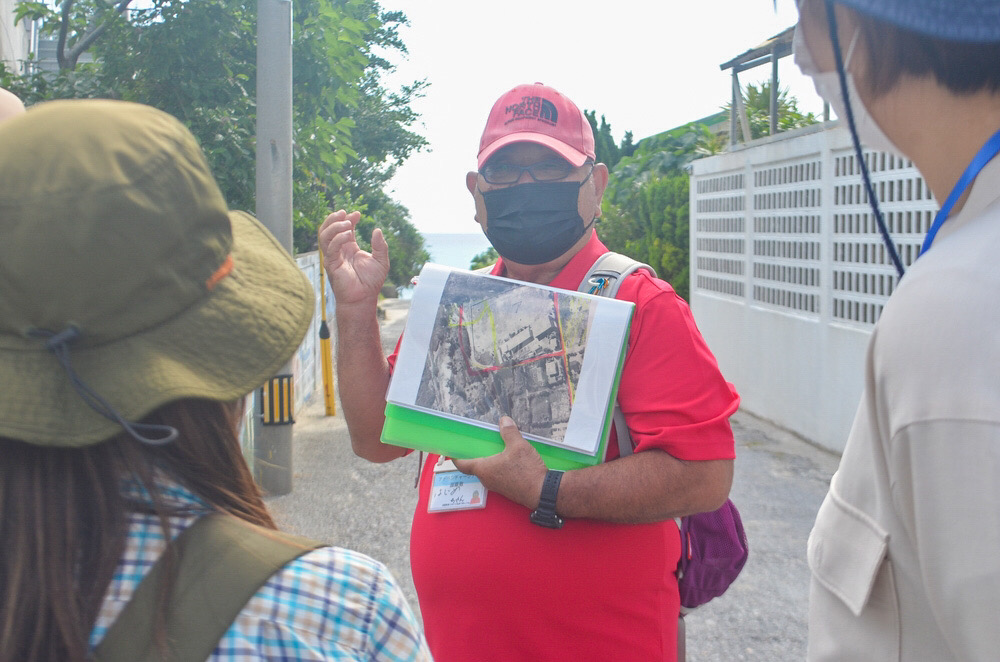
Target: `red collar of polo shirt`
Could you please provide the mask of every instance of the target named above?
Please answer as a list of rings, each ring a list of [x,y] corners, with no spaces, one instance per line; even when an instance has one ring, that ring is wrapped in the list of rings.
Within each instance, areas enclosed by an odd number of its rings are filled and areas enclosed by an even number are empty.
[[[586,244],[570,260],[547,286],[570,290],[577,290],[584,277],[599,257],[608,252],[608,248],[600,241],[595,230]],[[505,275],[506,269],[502,256],[491,271],[491,275]]]

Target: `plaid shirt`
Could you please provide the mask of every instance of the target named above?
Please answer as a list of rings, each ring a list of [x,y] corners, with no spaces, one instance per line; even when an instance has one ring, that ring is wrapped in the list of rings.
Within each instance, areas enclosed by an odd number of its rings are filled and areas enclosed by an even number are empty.
[[[428,661],[432,659],[420,627],[386,566],[360,553],[336,547],[322,547],[298,558],[273,575],[247,603],[208,659],[213,662],[362,660],[375,662]],[[89,642],[92,648],[96,648],[141,581],[165,549],[166,543],[157,517],[135,513],[129,516],[129,532],[125,551],[108,589]],[[187,509],[191,514],[170,519],[175,537],[208,510],[204,503],[180,485],[163,485],[164,495],[169,504]],[[140,490],[130,489],[130,495],[141,500]]]

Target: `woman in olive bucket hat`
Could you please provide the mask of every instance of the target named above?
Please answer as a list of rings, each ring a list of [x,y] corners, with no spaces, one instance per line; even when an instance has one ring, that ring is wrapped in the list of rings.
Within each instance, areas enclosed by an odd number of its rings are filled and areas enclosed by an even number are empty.
[[[900,278],[872,334],[866,359],[864,394],[840,464],[809,539],[807,556],[811,572],[809,660],[863,660],[996,660],[1000,650],[1000,332],[1000,118],[1000,0],[802,0],[795,38],[795,59],[852,134],[867,196]],[[894,225],[885,223],[865,164],[872,151],[892,152],[913,161],[942,208],[934,220],[918,218],[927,234],[920,255],[905,271],[890,235]]]
[[[0,125],[0,661],[169,660],[430,659],[419,627],[387,569],[367,556],[278,534],[241,455],[237,432],[244,396],[279,369],[298,348],[315,308],[312,289],[287,253],[250,214],[229,211],[193,136],[174,118],[147,106],[111,101],[65,101],[42,104]]]

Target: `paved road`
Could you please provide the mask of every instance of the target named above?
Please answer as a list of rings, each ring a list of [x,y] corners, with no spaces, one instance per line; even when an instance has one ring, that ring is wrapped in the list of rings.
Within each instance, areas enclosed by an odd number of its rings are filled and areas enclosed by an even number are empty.
[[[732,497],[739,507],[750,542],[751,554],[743,573],[727,594],[687,616],[688,661],[693,662],[728,662],[736,660],[789,661],[805,659],[808,574],[805,556],[806,538],[839,458],[817,449],[798,438],[742,411],[733,418],[738,458]],[[410,577],[408,541],[411,518],[416,499],[417,458],[410,457],[385,465],[370,464],[353,456],[342,415],[325,418],[319,393],[305,411],[298,414],[294,440],[294,488],[292,494],[267,500],[281,528],[368,553],[387,564],[402,586],[416,611],[417,601]],[[387,315],[382,327],[384,346],[390,350],[404,325],[407,301],[390,301],[385,306]]]

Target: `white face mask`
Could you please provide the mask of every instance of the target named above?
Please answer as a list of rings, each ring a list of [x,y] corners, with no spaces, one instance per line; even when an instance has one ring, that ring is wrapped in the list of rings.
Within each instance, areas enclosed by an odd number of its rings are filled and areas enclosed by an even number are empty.
[[[837,115],[846,125],[847,120],[846,104],[842,94],[838,72],[834,70],[827,72],[820,72],[806,42],[801,28],[797,25],[793,38],[793,59],[804,75],[811,77],[818,94],[833,107]],[[845,76],[856,128],[860,141],[871,149],[903,155],[901,151],[884,132],[866,108],[849,70],[849,66],[860,32],[856,30],[846,55],[844,63]]]

